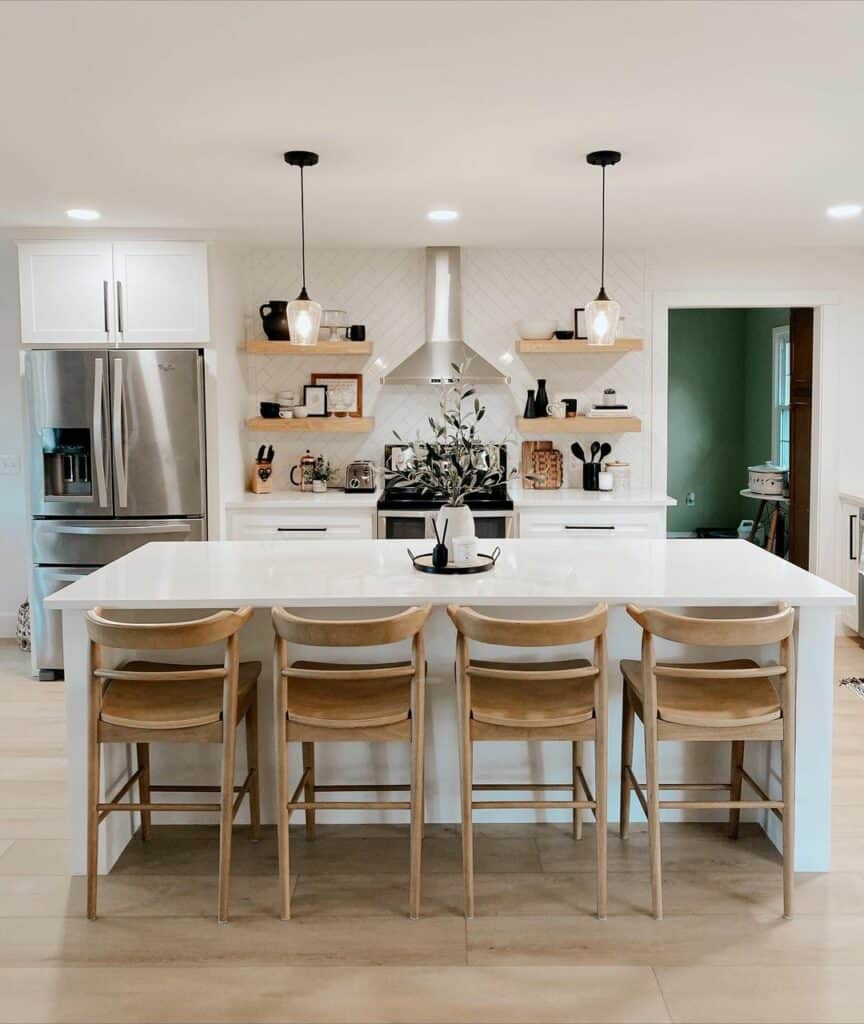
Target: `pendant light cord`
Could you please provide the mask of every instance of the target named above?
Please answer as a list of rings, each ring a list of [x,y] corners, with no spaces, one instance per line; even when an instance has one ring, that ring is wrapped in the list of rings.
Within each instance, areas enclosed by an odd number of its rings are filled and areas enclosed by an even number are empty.
[[[604,291],[605,279],[605,179],[606,167],[604,163],[602,167],[602,189],[601,212],[601,291]]]
[[[306,269],[305,262],[305,208],[304,185],[304,169],[301,163],[300,170],[300,187],[301,209],[301,255],[302,277],[302,290],[305,294],[306,288],[306,278],[305,273]]]

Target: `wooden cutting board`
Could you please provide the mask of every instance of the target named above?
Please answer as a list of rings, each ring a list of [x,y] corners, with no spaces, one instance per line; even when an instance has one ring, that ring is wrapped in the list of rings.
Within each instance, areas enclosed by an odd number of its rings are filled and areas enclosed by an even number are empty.
[[[563,454],[553,447],[553,441],[523,441],[522,446],[522,467],[523,487],[530,489],[560,489],[563,485]]]

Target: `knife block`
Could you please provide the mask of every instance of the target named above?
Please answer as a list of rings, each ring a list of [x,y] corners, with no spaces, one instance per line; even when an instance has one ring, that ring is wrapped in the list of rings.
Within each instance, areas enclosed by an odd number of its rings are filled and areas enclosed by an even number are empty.
[[[272,464],[268,462],[260,462],[256,461],[251,478],[251,492],[257,494],[268,494],[272,492]]]

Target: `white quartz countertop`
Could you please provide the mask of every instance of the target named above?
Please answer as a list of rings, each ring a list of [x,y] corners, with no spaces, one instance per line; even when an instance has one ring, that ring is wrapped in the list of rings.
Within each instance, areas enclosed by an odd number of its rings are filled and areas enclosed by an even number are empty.
[[[486,606],[578,606],[604,600],[613,605],[632,601],[646,605],[689,606],[766,605],[783,600],[798,606],[836,607],[854,604],[853,595],[742,540],[539,540],[500,540],[501,555],[493,572],[442,577],[413,570],[403,541],[343,540],[301,544],[234,541],[192,543],[149,543],[47,598],[49,608],[82,609],[99,604],[115,608],[199,608],[286,605],[301,607],[396,607],[408,604],[463,602]],[[415,554],[424,550],[429,542],[415,541]]]
[[[676,499],[663,495],[655,495],[648,492],[639,490],[603,492],[593,492],[575,488],[545,489],[524,488],[520,483],[514,481],[509,484],[508,490],[516,508],[560,508],[571,507],[596,508],[667,507],[677,505]]]
[[[261,494],[245,493],[241,498],[226,502],[225,509],[231,511],[245,511],[257,509],[278,510],[287,509],[298,510],[310,508],[328,508],[370,509],[375,507],[380,496],[380,491],[362,493],[346,492],[340,488],[329,488],[325,493],[302,492],[298,490],[288,491],[275,491],[269,494]]]
[[[858,506],[864,508],[864,492],[841,491],[839,495],[840,500],[849,504]]]

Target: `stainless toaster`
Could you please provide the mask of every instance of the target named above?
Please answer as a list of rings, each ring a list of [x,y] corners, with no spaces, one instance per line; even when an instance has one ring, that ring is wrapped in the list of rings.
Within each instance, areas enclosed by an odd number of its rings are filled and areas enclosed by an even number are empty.
[[[348,464],[346,468],[345,487],[346,492],[370,493],[375,491],[375,468],[373,463],[369,461],[356,461]]]

